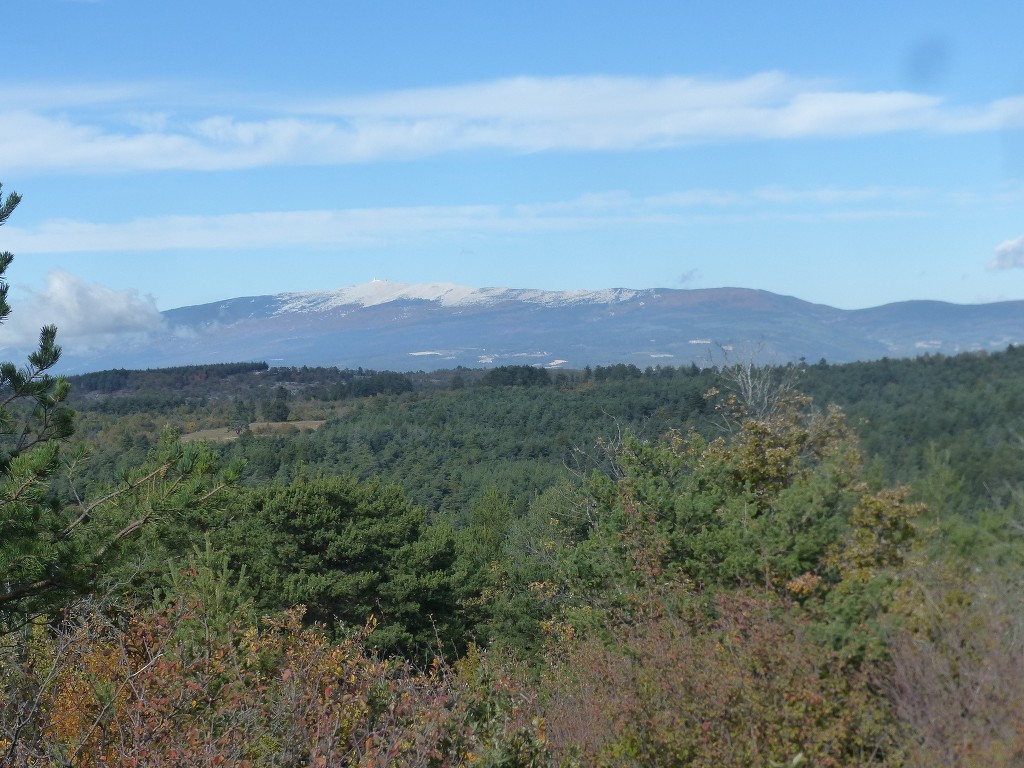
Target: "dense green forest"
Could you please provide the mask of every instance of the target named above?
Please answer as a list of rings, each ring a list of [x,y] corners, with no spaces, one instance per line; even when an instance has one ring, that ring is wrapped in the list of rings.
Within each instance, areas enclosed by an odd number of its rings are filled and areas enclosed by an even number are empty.
[[[519,511],[557,479],[574,477],[604,463],[606,455],[597,442],[620,440],[626,434],[653,441],[672,429],[713,435],[726,423],[706,394],[713,388],[730,391],[717,368],[659,366],[642,371],[631,364],[563,372],[524,367],[408,373],[270,368],[260,363],[142,371],[109,371],[72,378],[70,402],[78,414],[78,438],[89,438],[97,477],[140,463],[167,426],[183,434],[210,427],[237,428],[238,439],[215,446],[222,457],[245,459],[244,485],[291,480],[298,471],[383,478],[398,484],[429,513],[465,514],[472,499],[492,485],[510,498]],[[976,516],[979,501],[996,506],[1006,503],[1020,474],[1024,412],[1020,382],[1024,371],[1024,349],[1013,348],[992,355],[931,356],[840,365],[794,365],[769,369],[777,383],[812,398],[811,411],[838,404],[858,436],[866,459],[878,481],[915,486],[918,493],[962,516]],[[280,403],[293,427],[266,434],[246,428]],[[938,474],[956,485],[939,492],[933,485]],[[306,424],[312,419],[325,422],[315,430]]]
[[[73,407],[78,431],[62,436],[63,470],[48,475],[49,499],[70,508],[114,494],[89,541],[119,534],[124,520],[146,519],[104,556],[37,601],[4,604],[5,635],[20,652],[6,661],[4,684],[37,710],[6,721],[10,754],[28,765],[52,749],[71,749],[69,764],[96,764],[103,754],[153,755],[171,743],[191,761],[210,749],[237,763],[314,764],[318,754],[350,763],[530,765],[1014,764],[1022,753],[1013,702],[1020,673],[1017,588],[1022,554],[1020,400],[1024,385],[1024,349],[1004,352],[841,365],[609,368],[554,372],[524,367],[408,373],[268,368],[264,363],[99,373],[73,378],[58,408]],[[339,655],[359,681],[338,701],[319,689],[296,692],[284,684],[299,662],[323,681]],[[172,698],[161,717],[194,742],[129,718],[131,675],[146,677],[145,697]],[[178,665],[157,674],[131,653],[132,633],[143,633]],[[310,733],[337,716],[342,708],[352,728],[319,753]],[[215,695],[184,690],[227,677],[235,688]],[[189,696],[201,698],[203,722],[177,711]],[[192,443],[188,433],[217,428],[224,438]],[[272,432],[257,429],[266,413],[283,417]],[[267,679],[245,667],[261,658]]]
[[[420,372],[269,367],[261,362],[52,377],[61,351],[49,326],[25,365],[0,365],[0,761],[3,765],[542,766],[1004,766],[1024,764],[1024,617],[1020,576],[1024,553],[1024,350],[836,365],[615,366],[553,371],[524,366]],[[0,282],[0,321],[10,311]]]

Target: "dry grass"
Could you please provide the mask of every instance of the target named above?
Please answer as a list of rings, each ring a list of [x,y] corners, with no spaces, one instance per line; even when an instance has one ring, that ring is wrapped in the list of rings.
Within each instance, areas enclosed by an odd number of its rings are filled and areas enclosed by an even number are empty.
[[[301,431],[309,429],[314,431],[324,424],[326,420],[303,420],[299,421],[271,422],[254,422],[249,426],[254,435],[286,432],[296,429]],[[181,438],[182,442],[204,441],[213,442],[223,442],[238,439],[238,434],[233,428],[223,427],[222,428],[206,429],[183,435]]]

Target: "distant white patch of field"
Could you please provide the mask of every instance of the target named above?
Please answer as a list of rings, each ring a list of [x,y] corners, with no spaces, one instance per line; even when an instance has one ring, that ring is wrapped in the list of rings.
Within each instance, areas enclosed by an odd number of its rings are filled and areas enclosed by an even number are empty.
[[[564,360],[559,359],[557,360],[553,360],[547,363],[545,367],[549,368],[553,368],[558,367],[564,365],[570,361]]]
[[[668,353],[653,353],[649,355],[652,358],[673,358],[675,355]]]
[[[926,340],[924,341],[919,341],[915,343],[915,348],[920,349],[937,349],[942,347],[942,341],[938,340]]]
[[[412,356],[442,356],[448,354],[447,352],[443,351],[419,351],[408,353]]]
[[[711,344],[711,339],[692,339],[687,343],[692,344]]]

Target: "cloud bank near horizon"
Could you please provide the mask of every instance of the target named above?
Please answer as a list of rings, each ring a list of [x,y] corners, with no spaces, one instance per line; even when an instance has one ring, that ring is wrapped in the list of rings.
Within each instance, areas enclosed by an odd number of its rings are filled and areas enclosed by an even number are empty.
[[[998,131],[1024,127],[1024,94],[978,104],[953,104],[940,97],[908,91],[846,91],[823,83],[796,79],[777,71],[733,79],[686,77],[518,77],[471,84],[387,92],[351,98],[301,100],[241,94],[221,95],[229,110],[210,108],[211,96],[197,104],[181,86],[111,85],[0,88],[0,164],[9,172],[131,172],[175,170],[214,171],[289,165],[332,165],[408,159],[458,152],[640,151],[709,143],[855,137],[905,132],[960,134]]]
[[[52,270],[47,276],[46,287],[38,291],[25,290],[26,296],[12,302],[13,312],[0,328],[0,345],[22,349],[37,343],[42,325],[56,325],[58,329],[58,343],[72,342],[77,351],[90,351],[107,348],[164,328],[165,322],[152,297],[143,297],[136,290],[119,291],[98,283],[90,283],[78,276],[62,270]]]

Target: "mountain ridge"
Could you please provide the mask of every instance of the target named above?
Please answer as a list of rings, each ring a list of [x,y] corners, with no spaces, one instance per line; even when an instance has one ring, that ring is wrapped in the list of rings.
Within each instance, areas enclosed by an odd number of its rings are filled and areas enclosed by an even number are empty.
[[[271,365],[316,365],[404,370],[525,363],[555,367],[630,362],[639,365],[713,363],[736,357],[774,363],[823,358],[833,362],[998,349],[1024,341],[1024,301],[969,305],[930,301],[900,302],[848,311],[762,290],[730,287],[693,289],[610,289],[561,291],[515,288],[474,288],[446,282],[420,284],[378,280],[337,289],[241,297],[163,311],[164,329],[108,351],[71,353],[66,366],[69,372],[267,359]]]

